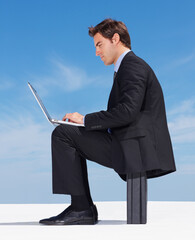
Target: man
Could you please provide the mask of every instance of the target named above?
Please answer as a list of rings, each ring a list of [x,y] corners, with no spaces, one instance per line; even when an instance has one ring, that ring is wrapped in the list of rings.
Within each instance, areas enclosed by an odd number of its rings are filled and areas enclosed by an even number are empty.
[[[160,85],[152,69],[141,59],[135,55],[131,49],[130,37],[127,29],[124,23],[110,19],[106,19],[94,27],[89,27],[89,35],[94,38],[94,42],[96,50],[96,56],[100,56],[105,65],[109,65],[114,64],[114,80],[107,107],[107,111],[103,111],[91,113],[84,116],[78,113],[67,113],[63,119],[71,122],[80,123],[84,123],[85,128],[81,127],[62,125],[58,126],[52,133],[52,159],[53,181],[53,193],[64,194],[71,194],[71,205],[57,216],[41,220],[40,223],[54,225],[85,224],[95,224],[98,220],[98,215],[96,207],[93,203],[90,193],[87,174],[86,159],[96,162],[102,165],[114,169],[124,181],[128,173],[135,173],[142,172],[146,173],[147,178],[158,177],[175,171],[175,167],[173,153],[167,125],[163,95]]]

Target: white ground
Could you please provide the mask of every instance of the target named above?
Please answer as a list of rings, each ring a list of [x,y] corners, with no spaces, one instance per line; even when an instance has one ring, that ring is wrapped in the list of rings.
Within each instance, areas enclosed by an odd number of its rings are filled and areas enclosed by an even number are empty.
[[[126,202],[96,202],[99,214],[99,223],[91,226],[49,226],[39,225],[38,221],[40,219],[56,215],[62,211],[69,205],[67,204],[0,204],[0,240],[5,240],[9,239],[18,240],[40,240],[38,239],[47,240],[53,239],[58,240],[89,240],[104,240],[114,239],[121,240],[125,239],[138,240],[170,240],[195,240],[195,202],[148,202],[148,219],[147,224],[141,225],[126,225]]]

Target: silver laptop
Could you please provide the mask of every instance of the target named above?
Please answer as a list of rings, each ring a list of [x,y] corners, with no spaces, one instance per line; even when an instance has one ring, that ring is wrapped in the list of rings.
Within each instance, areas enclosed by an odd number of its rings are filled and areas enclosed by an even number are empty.
[[[34,96],[42,110],[44,114],[48,121],[52,124],[67,124],[76,126],[80,126],[84,127],[84,124],[81,124],[75,123],[59,120],[58,120],[51,118],[51,117],[48,112],[39,96],[37,92],[28,81],[28,85]]]

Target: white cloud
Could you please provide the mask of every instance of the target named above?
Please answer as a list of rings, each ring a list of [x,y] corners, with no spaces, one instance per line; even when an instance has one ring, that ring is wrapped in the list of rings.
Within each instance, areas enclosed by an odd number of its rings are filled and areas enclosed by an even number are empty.
[[[51,134],[53,127],[43,119],[43,122],[34,121],[34,119],[29,112],[21,109],[7,110],[7,114],[1,114],[0,125],[0,190],[2,194],[0,201],[2,203],[15,203],[48,202],[52,202],[51,169],[52,169],[51,154]]]
[[[194,61],[195,59],[195,53],[193,53],[189,54],[189,55],[178,58],[171,61],[167,64],[166,65],[162,70],[164,71],[165,70],[173,70],[173,68],[177,68],[182,66],[186,64],[188,64]]]
[[[179,131],[188,131],[186,130],[192,131],[190,130],[195,129],[195,116],[191,116],[181,115],[175,119],[171,122],[170,121],[169,126],[174,133],[178,132]]]
[[[26,160],[26,161],[39,158],[40,159],[48,158],[50,155],[50,140],[51,130],[47,127],[47,124],[43,125],[40,123],[35,123],[30,116],[29,113],[24,113],[23,111],[23,115],[19,116],[16,114],[10,116],[12,117],[5,116],[1,118],[0,123],[1,128],[0,133],[1,138],[0,139],[0,157],[1,161],[21,161]]]
[[[56,84],[58,86],[63,88],[67,91],[74,91],[79,89],[86,85],[90,84],[93,80],[88,77],[85,71],[77,67],[73,67],[67,66],[61,62],[56,60],[54,61],[53,61],[56,67],[55,71],[57,77],[54,83],[52,84]]]
[[[79,90],[86,87],[87,86],[94,84],[99,87],[111,87],[112,81],[112,77],[108,78],[105,76],[97,75],[99,76],[89,76],[85,70],[79,67],[75,66],[71,66],[64,63],[63,60],[58,58],[59,59],[55,59],[51,60],[51,69],[49,74],[45,76],[31,76],[32,82],[33,80],[33,86],[35,82],[35,84],[38,88],[41,95],[42,96],[47,94],[47,89],[50,89],[55,87],[66,92],[71,92]]]
[[[175,60],[171,63],[172,67],[178,67],[190,62],[194,60],[195,56],[194,52],[193,54],[191,54],[189,55]]]
[[[1,78],[0,83],[0,91],[3,91],[11,88],[15,85],[14,84],[12,81],[8,80],[2,80]]]
[[[195,164],[178,164],[177,167],[177,174],[195,174]]]
[[[195,100],[193,99],[188,99],[177,105],[180,105],[170,110],[167,115],[171,119],[168,124],[171,134],[173,141],[179,143],[190,143],[195,142]]]
[[[160,78],[162,78],[161,74],[162,76],[163,74],[163,78],[165,78],[166,79],[168,75],[166,74],[168,73],[175,74],[176,72],[182,70],[180,69],[187,66],[189,67],[190,65],[191,69],[193,69],[195,61],[195,51],[192,52],[194,53],[191,53],[185,56],[180,56],[174,59],[170,59],[169,57],[168,61],[165,64],[160,67],[155,71],[160,80]]]
[[[189,132],[185,133],[181,132],[181,131],[175,134],[173,132],[172,137],[172,139],[174,143],[195,143],[195,130],[194,128],[192,133],[189,129]]]
[[[90,78],[84,70],[80,68],[73,66],[69,66],[65,64],[64,64],[62,60],[52,60],[51,73],[47,76],[32,77],[36,85],[40,90],[42,95],[46,94],[48,87],[56,87],[66,92],[69,92],[78,90],[90,84],[95,80],[94,78]]]
[[[177,105],[180,105],[174,108],[169,111],[168,110],[168,115],[182,114],[182,113],[186,114],[187,113],[195,113],[195,100],[194,98],[190,98],[192,99],[185,100],[181,103]]]

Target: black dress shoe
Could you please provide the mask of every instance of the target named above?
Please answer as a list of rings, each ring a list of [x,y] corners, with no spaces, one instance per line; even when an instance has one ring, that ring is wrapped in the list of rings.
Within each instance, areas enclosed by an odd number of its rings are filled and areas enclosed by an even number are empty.
[[[95,205],[90,206],[87,210],[81,211],[76,211],[72,208],[71,204],[70,206],[63,211],[63,212],[58,215],[47,219],[43,219],[39,221],[39,223],[47,225],[78,225],[76,224],[85,225],[89,225],[96,224],[98,221],[98,216],[97,209]]]

